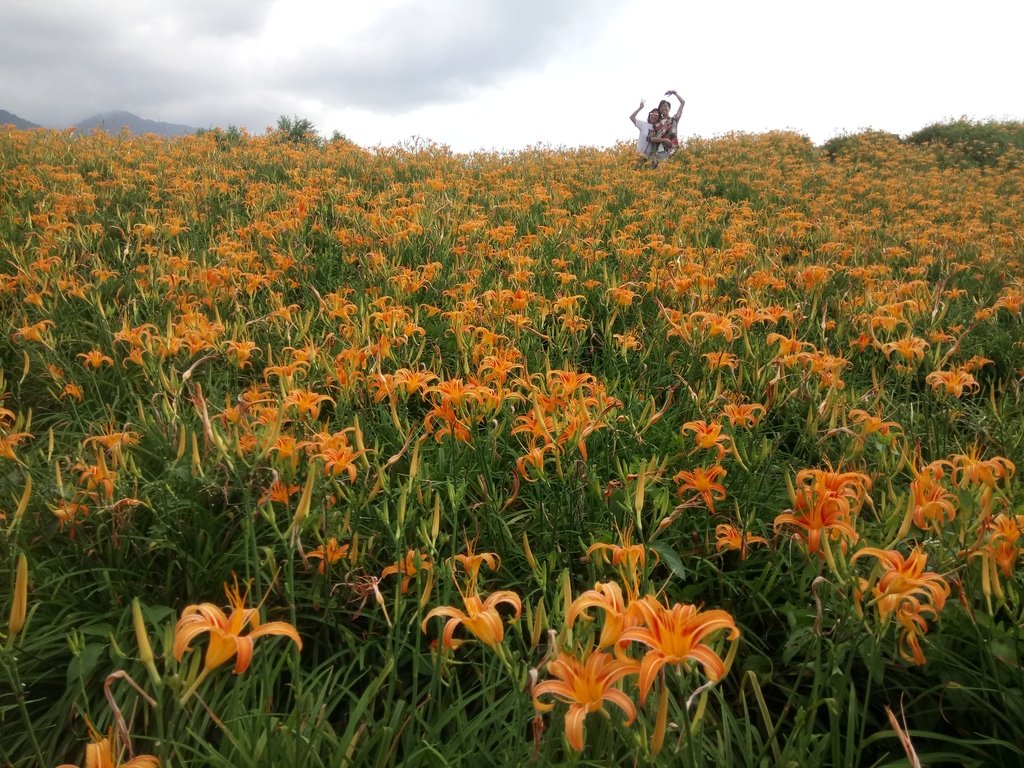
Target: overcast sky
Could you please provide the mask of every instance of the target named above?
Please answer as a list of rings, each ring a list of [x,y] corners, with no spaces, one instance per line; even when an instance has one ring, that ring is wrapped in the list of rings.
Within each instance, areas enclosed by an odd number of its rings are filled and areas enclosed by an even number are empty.
[[[1024,119],[1021,46],[1024,5],[1020,0],[864,0],[840,3],[827,0],[723,0],[694,3],[629,0],[0,0],[0,108],[46,126],[63,127],[96,113],[122,109],[150,119],[202,127],[235,125],[260,134],[282,114],[311,119],[323,135],[337,130],[363,146],[390,145],[417,136],[463,151],[497,148],[509,151],[536,144],[608,146],[636,138],[628,117],[644,97],[649,107],[674,88],[687,100],[679,132],[685,137],[791,128],[819,143],[840,133],[872,128],[907,134],[930,123],[956,117]]]

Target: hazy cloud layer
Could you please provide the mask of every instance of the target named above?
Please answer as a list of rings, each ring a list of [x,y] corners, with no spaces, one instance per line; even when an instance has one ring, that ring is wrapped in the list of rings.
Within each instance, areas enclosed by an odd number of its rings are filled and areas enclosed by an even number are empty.
[[[959,0],[929,0],[925,14],[920,3],[865,0],[854,6],[807,0],[651,4],[642,0],[0,0],[0,107],[42,125],[62,127],[99,112],[123,109],[153,120],[203,127],[237,125],[259,134],[284,114],[310,118],[325,135],[336,129],[364,146],[396,143],[417,135],[467,152],[479,148],[518,148],[534,143],[605,146],[637,138],[629,116],[641,97],[654,102],[671,87],[688,101],[680,129],[683,136],[783,129],[797,130],[821,142],[841,132],[871,127],[905,134],[952,116],[1021,119],[1019,31],[1024,25],[1024,4],[1002,0],[973,0],[967,12]]]
[[[611,3],[561,3],[544,0],[483,3],[476,0],[460,0],[444,4],[445,13],[438,13],[431,4],[413,4],[378,19],[355,39],[338,46],[316,46],[275,73],[274,84],[316,98],[326,98],[349,106],[396,113],[439,102],[458,100],[519,71],[538,70],[599,23],[601,10]]]
[[[310,105],[330,109],[361,109],[395,116],[421,107],[461,101],[516,74],[538,71],[595,28],[614,4],[609,0],[564,3],[547,0],[458,0],[324,3],[287,0],[175,0],[109,0],[102,2],[3,0],[0,11],[0,107],[44,125],[63,126],[97,112],[123,108],[144,117],[199,126],[237,124],[259,132],[281,114],[297,112]]]

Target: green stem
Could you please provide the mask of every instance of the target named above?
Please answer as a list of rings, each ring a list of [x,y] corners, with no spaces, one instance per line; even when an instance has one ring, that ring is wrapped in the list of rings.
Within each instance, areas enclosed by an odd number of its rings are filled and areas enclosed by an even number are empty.
[[[4,666],[13,691],[23,720],[39,765],[44,765],[45,761],[33,727],[33,723],[26,706],[24,693],[17,669],[17,665],[13,655],[5,651],[2,655],[5,661]]]
[[[195,692],[201,684],[206,678],[210,670],[204,667],[194,681],[182,695],[179,699],[179,704],[184,705],[187,701]]]

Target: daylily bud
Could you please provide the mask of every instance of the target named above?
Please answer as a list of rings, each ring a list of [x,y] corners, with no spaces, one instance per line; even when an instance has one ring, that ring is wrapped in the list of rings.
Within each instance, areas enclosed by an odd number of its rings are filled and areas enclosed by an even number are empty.
[[[154,654],[148,636],[147,630],[141,609],[141,605],[138,598],[133,598],[132,603],[133,624],[139,650],[139,657],[145,666],[150,677],[155,685],[160,685],[162,681],[154,663]]]
[[[18,523],[26,511],[32,488],[32,478],[30,474],[26,474],[24,490],[14,514],[14,523]]]
[[[202,467],[202,460],[198,445],[197,434],[193,432],[191,435],[191,461],[193,473],[193,477],[197,476],[201,477],[205,476]]]
[[[543,629],[546,623],[546,613],[543,596],[538,599],[537,608],[532,622],[530,639],[531,641],[531,649],[536,649],[539,645]]]
[[[24,625],[27,613],[28,564],[26,556],[23,552],[19,557],[16,569],[16,575],[8,625],[8,647],[12,645],[16,635],[20,632]]]
[[[301,496],[295,511],[293,521],[293,528],[296,530],[307,516],[311,506],[312,491],[315,479],[316,473],[313,467],[311,467]]]
[[[133,598],[132,603],[133,624],[139,649],[139,657],[144,663],[153,662],[154,655],[149,641],[147,631],[138,598]]]
[[[359,421],[358,416],[355,416],[353,422],[353,434],[360,457],[365,469],[368,470],[370,466],[365,450],[364,438]]]
[[[526,531],[524,531],[522,536],[523,550],[527,560],[528,565],[530,566],[531,570],[535,571],[538,569],[538,565],[531,548],[529,542]]]
[[[420,462],[420,443],[417,442],[413,450],[410,462],[409,477],[413,478],[417,476]]]
[[[645,495],[648,466],[645,462],[638,474],[634,498],[634,509],[637,515],[641,513],[645,500]]]
[[[176,455],[176,461],[179,461],[184,455],[186,448],[187,431],[183,425],[179,427],[178,440]]]
[[[431,544],[435,543],[439,534],[441,518],[441,500],[439,494],[435,494],[435,499],[433,513],[431,532]]]

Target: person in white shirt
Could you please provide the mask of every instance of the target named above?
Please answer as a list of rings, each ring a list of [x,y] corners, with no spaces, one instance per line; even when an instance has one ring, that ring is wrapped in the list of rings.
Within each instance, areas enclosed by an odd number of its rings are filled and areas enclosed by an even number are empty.
[[[646,121],[637,119],[637,115],[644,107],[645,103],[642,98],[639,106],[630,116],[630,120],[639,131],[637,143],[637,151],[642,156],[641,163],[652,162],[655,166],[659,160],[658,151],[660,144],[659,140],[652,141],[651,130],[660,118],[659,110],[655,109],[649,111]]]

